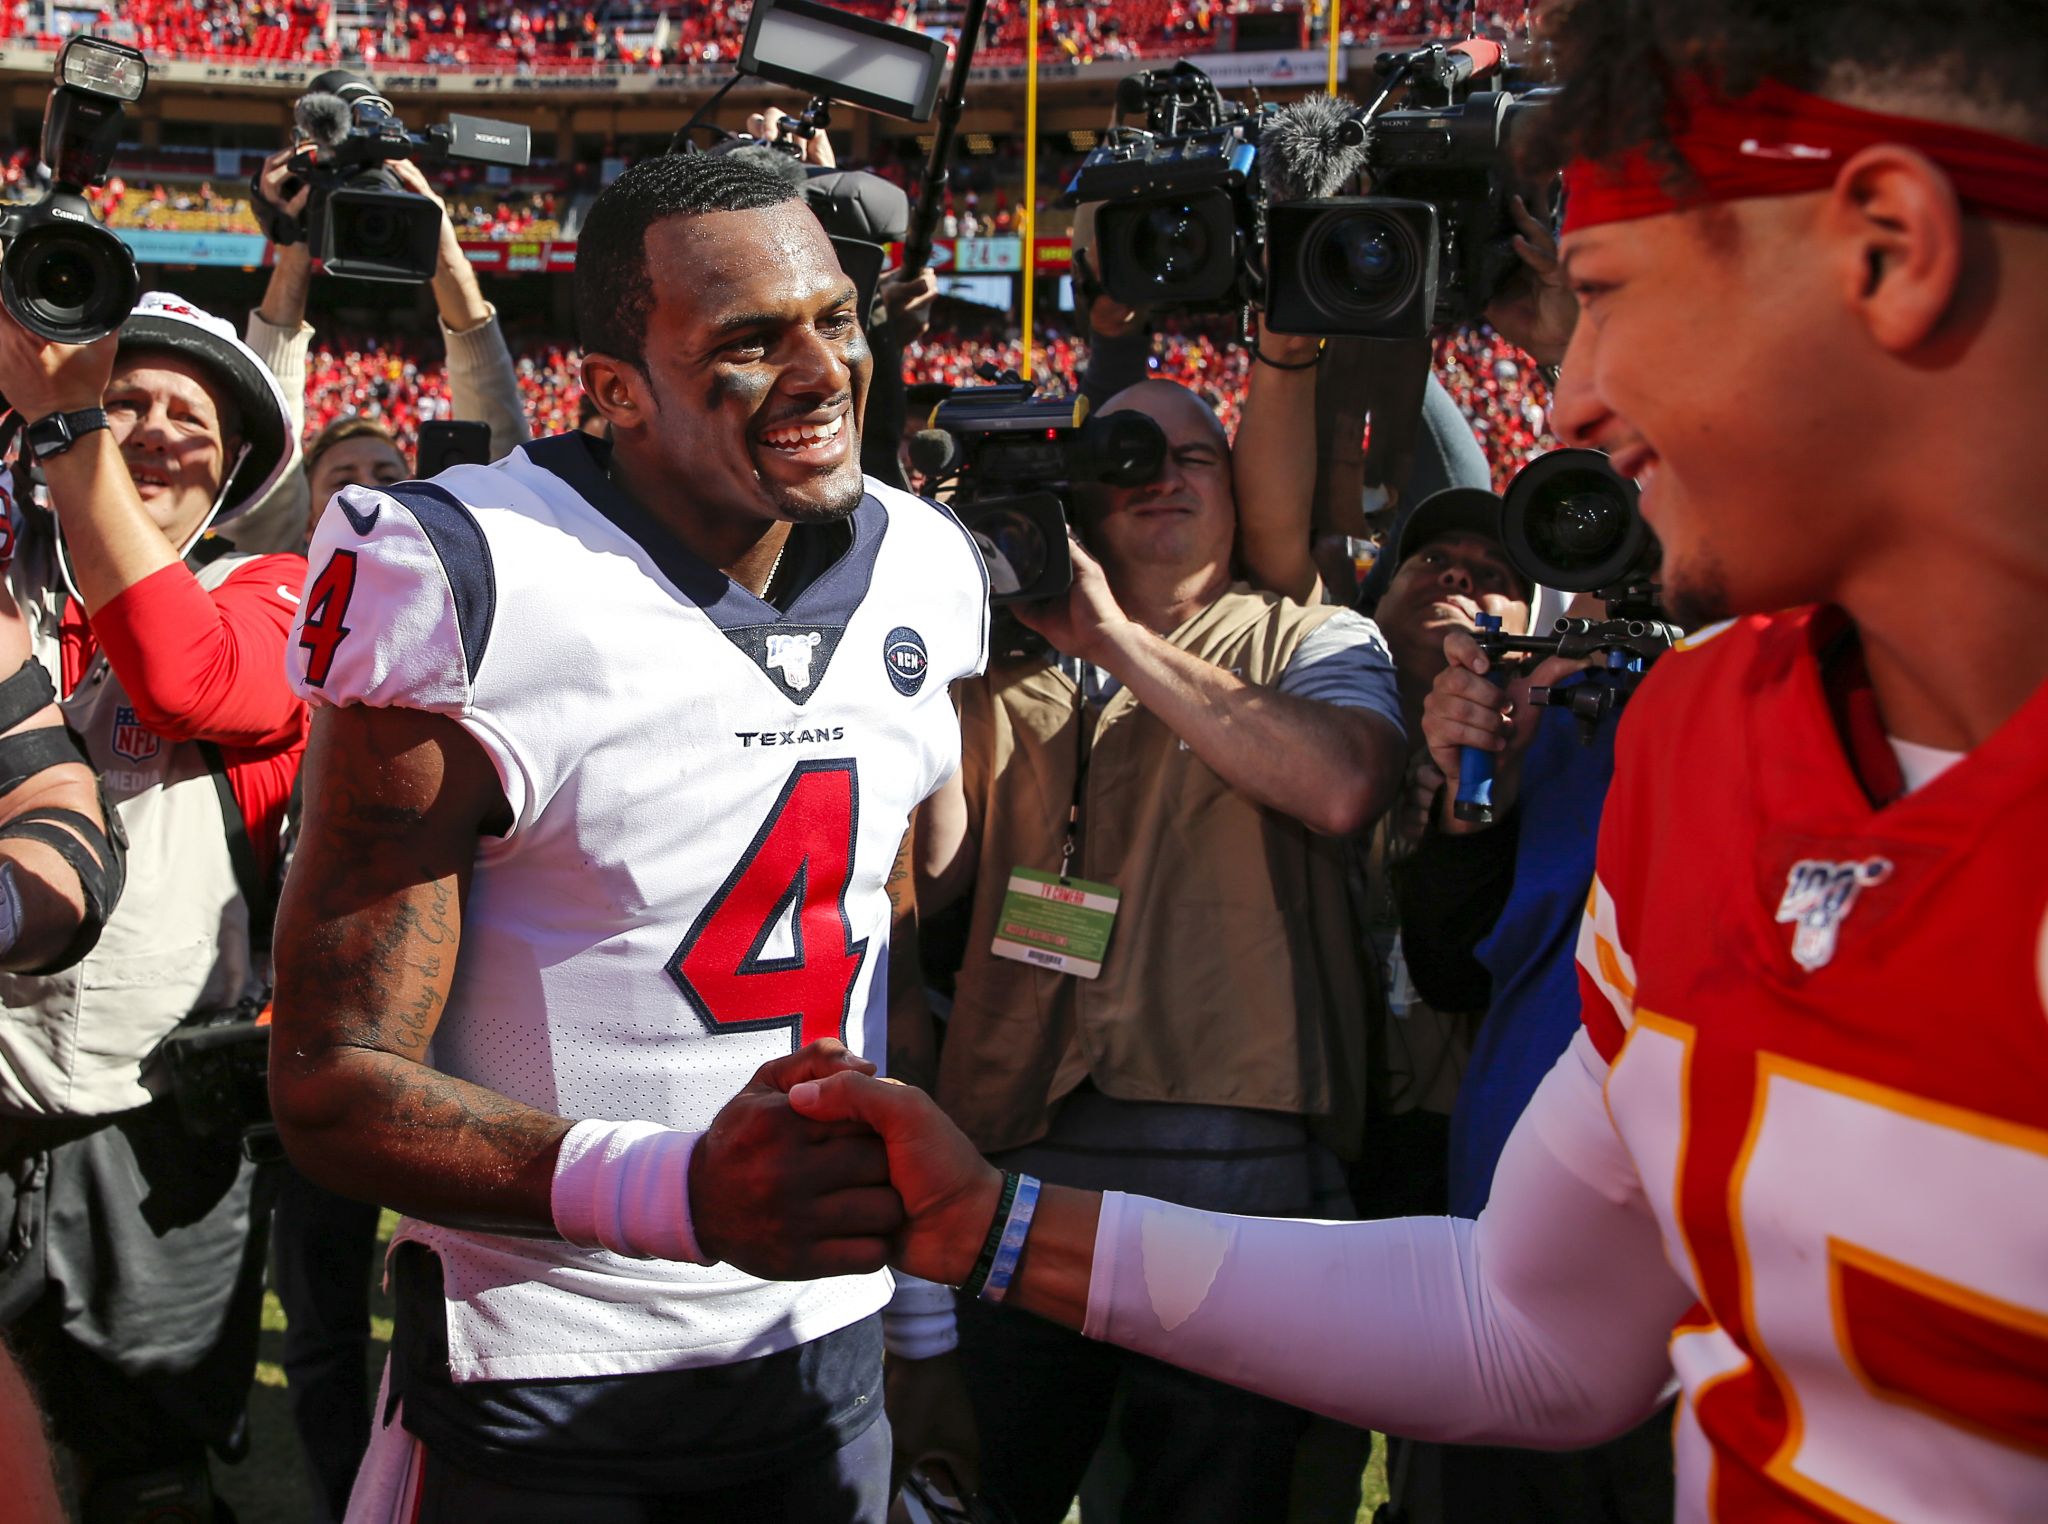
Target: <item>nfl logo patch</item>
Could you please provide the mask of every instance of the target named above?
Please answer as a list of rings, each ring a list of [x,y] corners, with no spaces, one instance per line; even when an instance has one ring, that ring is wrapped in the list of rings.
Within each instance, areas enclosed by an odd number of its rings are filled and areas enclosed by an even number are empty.
[[[132,762],[140,763],[155,757],[161,749],[161,739],[141,724],[135,710],[128,706],[118,706],[116,711],[111,740],[111,748],[116,755]]]

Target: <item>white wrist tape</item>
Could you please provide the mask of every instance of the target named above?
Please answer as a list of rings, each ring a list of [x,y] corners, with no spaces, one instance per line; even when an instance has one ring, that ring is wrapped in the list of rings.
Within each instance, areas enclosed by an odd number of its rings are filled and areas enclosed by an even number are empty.
[[[693,1232],[689,1202],[689,1162],[701,1133],[675,1131],[650,1122],[589,1120],[577,1123],[562,1140],[551,1188],[551,1208],[555,1227],[565,1240],[586,1248],[601,1248],[625,1257],[709,1264]]]
[[[948,1287],[895,1271],[896,1291],[882,1313],[885,1350],[889,1355],[907,1359],[926,1359],[949,1352],[957,1346],[954,1292]]]

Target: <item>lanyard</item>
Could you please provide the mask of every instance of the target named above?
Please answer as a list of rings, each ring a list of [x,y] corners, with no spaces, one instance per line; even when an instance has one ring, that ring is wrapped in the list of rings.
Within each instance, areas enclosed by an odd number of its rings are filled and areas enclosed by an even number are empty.
[[[1071,880],[1070,870],[1080,842],[1084,816],[1085,785],[1092,756],[1093,742],[1090,703],[1087,689],[1090,671],[1087,663],[1077,663],[1075,720],[1077,736],[1077,762],[1073,789],[1058,873],[1063,884]]]

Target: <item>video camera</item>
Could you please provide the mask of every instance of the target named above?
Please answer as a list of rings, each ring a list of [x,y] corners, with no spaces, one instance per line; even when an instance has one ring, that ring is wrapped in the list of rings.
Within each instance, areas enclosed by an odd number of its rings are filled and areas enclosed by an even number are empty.
[[[329,273],[366,280],[418,284],[432,278],[438,257],[442,211],[430,198],[402,189],[387,164],[400,159],[453,160],[522,167],[530,162],[530,130],[522,125],[458,114],[423,134],[410,131],[369,81],[338,68],[317,76],[295,106],[296,129],[303,145],[291,163],[294,172],[312,183],[306,214],[306,238],[311,251]]]
[[[1479,614],[1476,639],[1498,677],[1502,655],[1525,652],[1532,662],[1550,656],[1594,660],[1595,680],[1567,687],[1532,686],[1530,703],[1566,709],[1578,720],[1581,742],[1591,743],[1602,723],[1618,712],[1650,666],[1684,635],[1657,604],[1658,545],[1639,512],[1636,484],[1615,472],[1602,451],[1562,448],[1533,459],[1511,482],[1502,502],[1503,539],[1510,561],[1534,583],[1568,592],[1596,592],[1607,605],[1603,620],[1559,617],[1548,634],[1519,636],[1502,632],[1498,615]],[[1490,794],[1496,754],[1467,747],[1463,752],[1454,811],[1458,819],[1490,824],[1494,817]]]
[[[128,245],[96,219],[82,191],[104,182],[119,140],[124,106],[139,99],[147,82],[148,66],[140,51],[102,38],[85,35],[72,38],[59,53],[42,129],[41,156],[52,172],[52,186],[38,202],[0,217],[0,301],[23,327],[49,343],[86,344],[115,331],[131,312],[142,293],[139,272]]]
[[[1123,411],[1090,417],[1085,398],[1038,397],[1030,384],[1004,374],[994,384],[957,390],[936,405],[928,428],[913,437],[909,452],[929,495],[951,484],[953,510],[980,545],[989,569],[993,605],[1039,601],[1064,594],[1073,579],[1068,543],[1070,489],[1081,484],[1131,486],[1154,480],[1165,462],[1166,439],[1157,422],[1140,413]]]
[[[1067,190],[1070,204],[1103,203],[1096,213],[1098,278],[1111,296],[1128,305],[1214,311],[1262,304],[1275,331],[1377,339],[1423,339],[1435,328],[1476,320],[1518,264],[1509,204],[1520,185],[1515,141],[1546,94],[1509,71],[1506,90],[1473,90],[1473,81],[1503,70],[1506,57],[1498,45],[1477,41],[1382,55],[1375,67],[1382,89],[1371,107],[1315,96],[1283,108],[1230,106],[1201,72],[1185,62],[1168,75],[1136,74],[1118,87],[1119,110],[1147,110],[1146,129],[1115,128],[1083,164]],[[1381,109],[1403,87],[1416,95],[1441,92],[1444,103]],[[1372,193],[1343,193],[1362,173]]]

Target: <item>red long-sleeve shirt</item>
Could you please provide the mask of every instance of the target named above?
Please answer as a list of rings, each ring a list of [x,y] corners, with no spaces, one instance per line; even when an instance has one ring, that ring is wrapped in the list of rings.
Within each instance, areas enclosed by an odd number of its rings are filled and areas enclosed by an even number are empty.
[[[167,741],[209,741],[219,745],[258,865],[266,877],[274,870],[284,815],[305,745],[309,717],[286,680],[285,649],[307,568],[301,556],[278,553],[250,560],[209,593],[183,564],[164,567],[123,592],[89,620],[80,602],[68,601],[62,620],[63,693],[69,697],[101,647],[126,691],[140,724]]]

